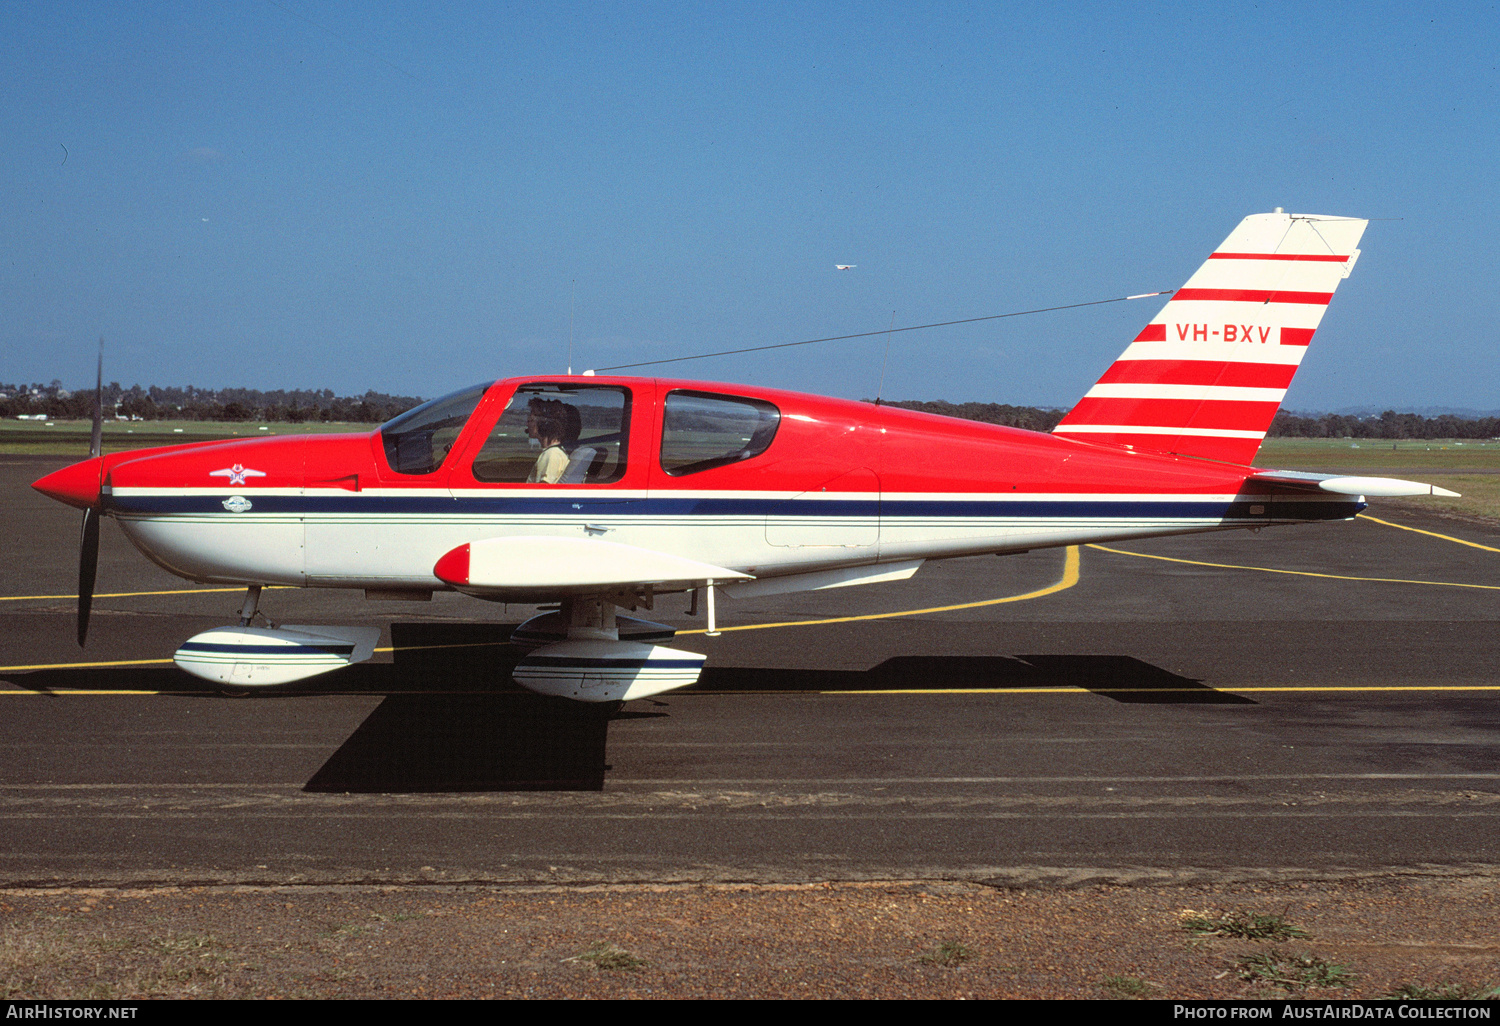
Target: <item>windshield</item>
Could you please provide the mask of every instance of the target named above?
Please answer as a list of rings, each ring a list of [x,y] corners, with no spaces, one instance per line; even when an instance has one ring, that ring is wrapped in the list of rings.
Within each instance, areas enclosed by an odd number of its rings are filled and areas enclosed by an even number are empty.
[[[383,425],[380,430],[387,459],[392,469],[403,474],[429,474],[438,469],[482,397],[493,382],[474,386],[428,402],[404,413]]]

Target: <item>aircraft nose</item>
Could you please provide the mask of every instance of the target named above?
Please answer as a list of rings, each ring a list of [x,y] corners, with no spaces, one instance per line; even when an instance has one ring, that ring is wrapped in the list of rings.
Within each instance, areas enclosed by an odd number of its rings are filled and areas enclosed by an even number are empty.
[[[32,487],[53,499],[80,508],[98,507],[100,500],[103,457],[94,457],[85,461],[74,464],[47,475],[33,483]]]

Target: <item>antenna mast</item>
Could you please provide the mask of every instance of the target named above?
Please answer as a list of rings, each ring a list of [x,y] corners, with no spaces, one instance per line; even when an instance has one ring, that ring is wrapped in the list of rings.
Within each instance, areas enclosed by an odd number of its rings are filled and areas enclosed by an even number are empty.
[[[570,327],[569,334],[567,365],[567,375],[572,376],[572,359],[574,328],[574,308],[576,297],[576,278],[572,280],[572,288],[570,294],[570,316],[569,323]]]

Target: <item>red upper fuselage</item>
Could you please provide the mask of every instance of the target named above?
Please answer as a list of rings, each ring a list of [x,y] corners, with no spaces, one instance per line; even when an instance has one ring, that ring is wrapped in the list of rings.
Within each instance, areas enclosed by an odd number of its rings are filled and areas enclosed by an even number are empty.
[[[110,454],[102,458],[104,487],[195,489],[231,485],[228,475],[209,476],[239,463],[265,475],[232,483],[239,489],[484,488],[471,472],[472,460],[517,387],[539,382],[625,389],[630,398],[629,459],[619,479],[593,487],[624,491],[650,490],[792,492],[826,488],[834,492],[880,491],[886,494],[1039,493],[1142,494],[1237,493],[1248,468],[1084,442],[1041,433],[813,395],[718,383],[659,379],[556,376],[500,380],[488,389],[436,473],[413,475],[392,470],[379,433],[288,436],[190,444]],[[657,458],[663,396],[682,390],[761,400],[775,405],[782,417],[769,448],[750,459],[680,477],[664,473]],[[54,498],[80,506],[96,504],[101,470],[91,459],[38,480],[35,487]],[[507,488],[546,490],[546,484],[510,483]]]

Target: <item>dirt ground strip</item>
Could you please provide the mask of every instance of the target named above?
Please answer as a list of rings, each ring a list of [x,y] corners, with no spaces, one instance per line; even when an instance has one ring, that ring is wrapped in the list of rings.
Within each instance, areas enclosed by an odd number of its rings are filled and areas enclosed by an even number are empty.
[[[0,891],[0,996],[16,999],[593,997],[896,998],[1378,998],[1412,985],[1453,996],[1485,994],[1500,985],[1500,877],[1484,876],[1241,885],[1020,890],[938,882],[744,886],[457,889],[390,887]],[[1254,940],[1188,930],[1195,925],[1253,922],[1290,937]]]

